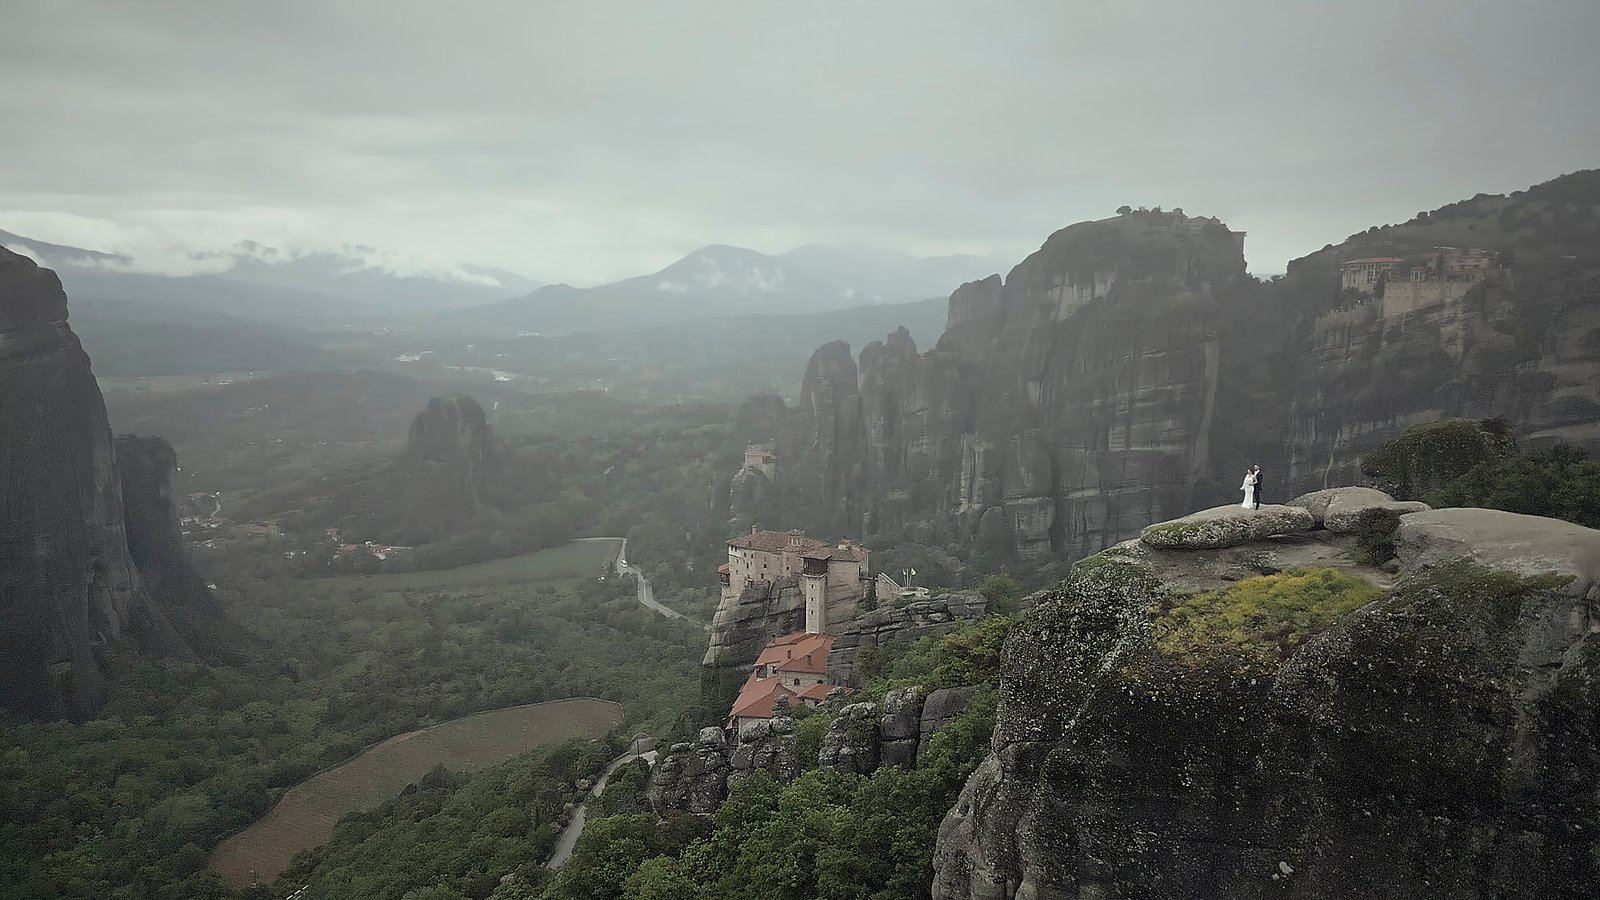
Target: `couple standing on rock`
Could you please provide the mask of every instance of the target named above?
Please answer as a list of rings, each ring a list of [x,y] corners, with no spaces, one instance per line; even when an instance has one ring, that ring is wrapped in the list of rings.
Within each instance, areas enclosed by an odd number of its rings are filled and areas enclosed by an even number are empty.
[[[1255,464],[1247,469],[1241,488],[1243,495],[1242,507],[1259,509],[1261,491],[1264,479],[1264,474],[1259,464]]]

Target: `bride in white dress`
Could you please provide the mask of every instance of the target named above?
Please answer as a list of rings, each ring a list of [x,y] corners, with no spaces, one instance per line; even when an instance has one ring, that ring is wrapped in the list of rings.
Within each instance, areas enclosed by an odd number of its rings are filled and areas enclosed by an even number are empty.
[[[1240,507],[1247,508],[1254,508],[1255,476],[1253,470],[1247,468],[1241,488],[1243,492],[1243,501]]]

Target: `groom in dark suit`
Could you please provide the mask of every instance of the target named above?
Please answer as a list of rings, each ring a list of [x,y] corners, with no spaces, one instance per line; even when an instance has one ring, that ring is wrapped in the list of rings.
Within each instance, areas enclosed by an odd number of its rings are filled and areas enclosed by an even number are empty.
[[[1264,474],[1259,464],[1254,464],[1254,489],[1253,494],[1254,506],[1255,510],[1260,508],[1264,479]]]

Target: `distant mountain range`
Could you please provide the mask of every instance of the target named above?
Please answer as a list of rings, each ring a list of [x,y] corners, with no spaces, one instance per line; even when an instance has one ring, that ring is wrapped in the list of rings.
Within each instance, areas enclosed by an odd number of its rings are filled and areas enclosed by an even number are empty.
[[[474,332],[559,334],[588,331],[604,331],[759,314],[798,314],[826,312],[880,303],[899,303],[945,296],[966,281],[978,279],[998,270],[992,260],[970,256],[923,258],[866,248],[811,245],[777,256],[725,245],[711,245],[700,249],[656,273],[589,288],[578,288],[563,284],[546,286],[524,296],[440,314],[445,327]]]
[[[447,309],[477,305],[535,289],[540,283],[516,274],[483,266],[461,265],[450,271],[400,274],[385,264],[382,256],[369,247],[350,247],[342,252],[291,252],[247,241],[226,252],[188,253],[188,259],[200,273],[183,275],[156,274],[130,256],[46,242],[0,230],[0,244],[57,271],[71,298],[161,305],[178,309],[222,314],[282,324],[329,326],[356,320],[368,321],[386,316],[425,314]]]
[[[974,256],[919,257],[862,246],[807,245],[776,256],[727,245],[707,245],[657,272],[585,289],[562,284],[546,286],[506,270],[462,263],[446,272],[400,274],[374,249],[355,245],[340,252],[290,252],[246,240],[228,251],[186,254],[198,273],[183,275],[156,274],[132,256],[46,242],[0,230],[0,244],[56,270],[76,308],[113,320],[137,319],[149,325],[152,311],[164,311],[159,318],[189,323],[192,315],[267,323],[281,328],[372,331],[384,328],[442,329],[477,335],[600,332],[756,314],[806,314],[948,296],[959,285],[1002,269],[996,260]]]

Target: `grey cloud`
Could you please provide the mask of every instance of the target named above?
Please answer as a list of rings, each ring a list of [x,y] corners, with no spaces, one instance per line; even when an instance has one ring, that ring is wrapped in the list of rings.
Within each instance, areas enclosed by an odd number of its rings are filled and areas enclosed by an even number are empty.
[[[716,3],[110,2],[19,0],[1,34],[0,226],[70,243],[75,235],[230,244],[242,238],[313,247],[352,243],[584,282],[634,274],[708,242],[776,251],[807,242],[863,242],[919,253],[971,251],[1021,256],[1057,227],[1132,203],[1179,205],[1249,230],[1252,267],[1263,272],[1358,229],[1482,191],[1505,191],[1595,163],[1600,131],[1593,114],[1600,67],[1589,47],[1600,26],[1600,7],[1591,2],[1267,3]]]

